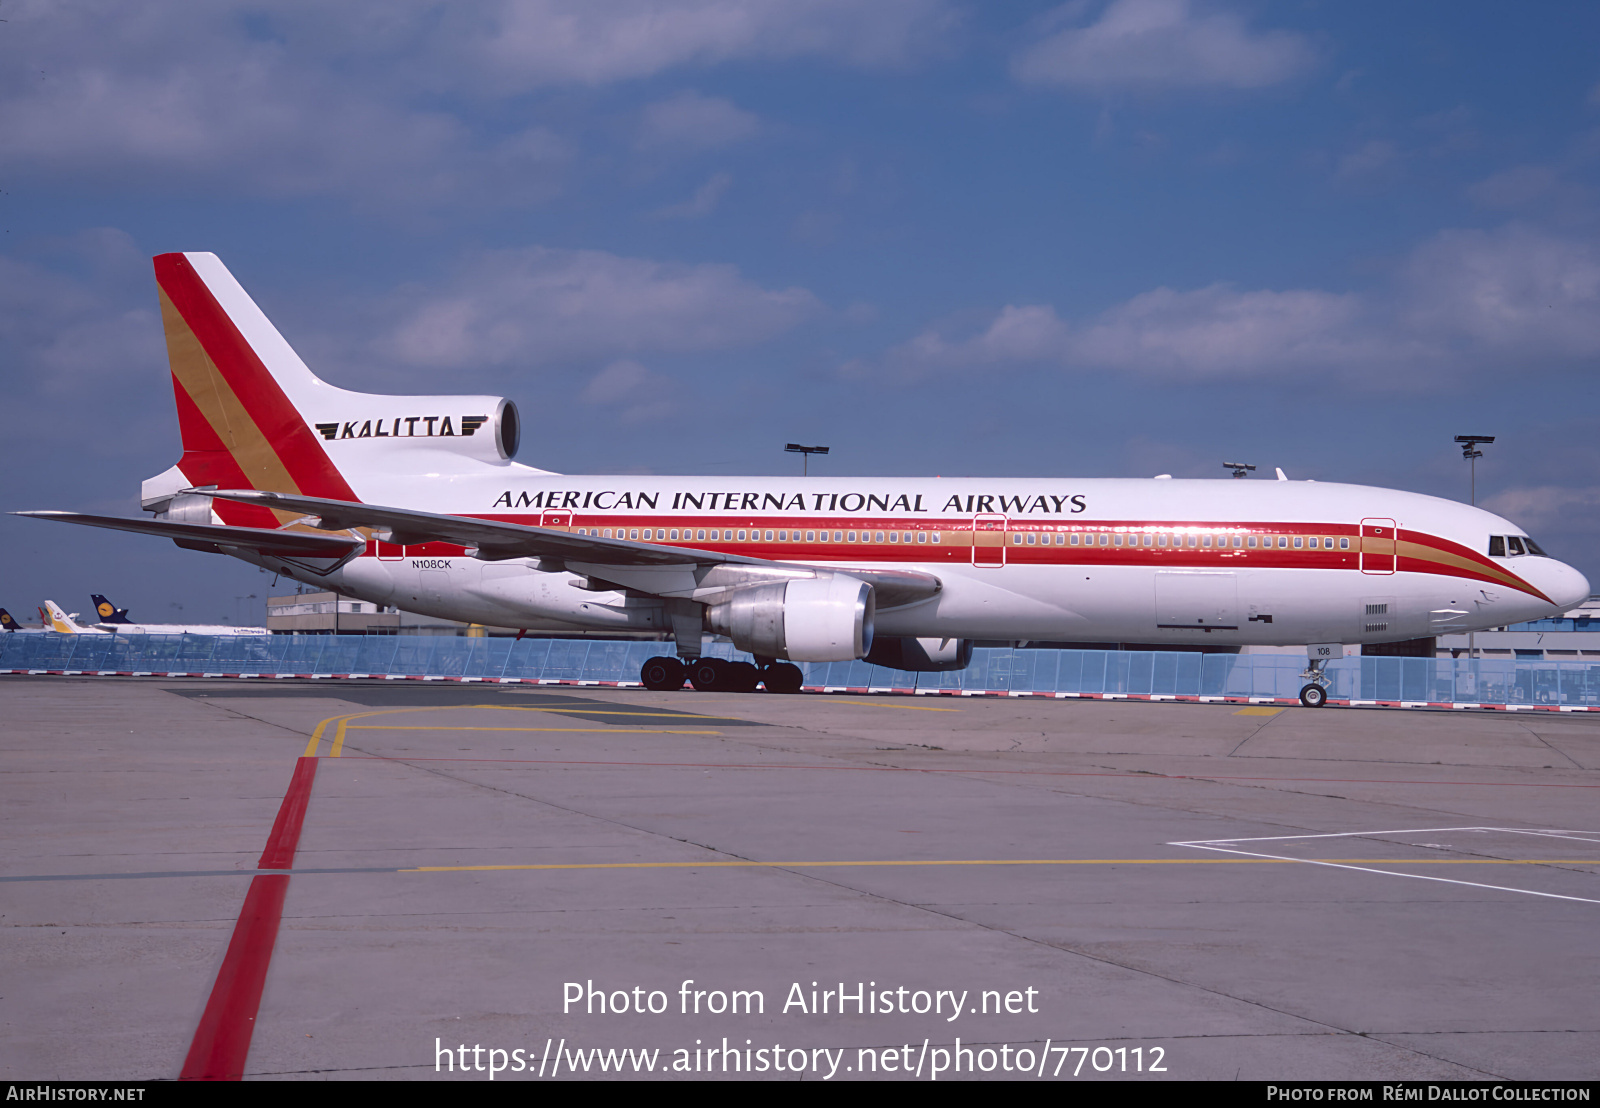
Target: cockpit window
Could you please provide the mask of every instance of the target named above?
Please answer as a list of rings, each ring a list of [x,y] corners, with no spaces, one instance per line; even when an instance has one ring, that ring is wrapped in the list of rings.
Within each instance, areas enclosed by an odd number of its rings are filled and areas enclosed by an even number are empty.
[[[1489,556],[1494,557],[1501,557],[1529,555],[1548,557],[1545,551],[1528,536],[1491,536],[1489,540]]]

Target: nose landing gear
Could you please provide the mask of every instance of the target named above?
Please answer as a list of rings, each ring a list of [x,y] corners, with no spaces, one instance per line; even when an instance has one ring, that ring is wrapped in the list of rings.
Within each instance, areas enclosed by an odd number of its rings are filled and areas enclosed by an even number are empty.
[[[1310,683],[1303,686],[1299,693],[1299,699],[1303,706],[1317,708],[1325,706],[1328,697],[1326,685],[1329,681],[1323,670],[1329,658],[1311,658],[1306,669],[1301,676],[1309,679]]]

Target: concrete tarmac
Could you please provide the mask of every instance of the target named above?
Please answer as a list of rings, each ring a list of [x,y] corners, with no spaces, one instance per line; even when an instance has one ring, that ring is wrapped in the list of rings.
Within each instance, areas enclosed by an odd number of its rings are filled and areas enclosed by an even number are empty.
[[[177,1079],[206,1021],[233,1020],[248,1036],[245,1077],[488,1080],[640,1077],[804,1079],[1595,1079],[1600,1066],[1600,716],[1027,699],[739,694],[370,681],[274,681],[0,677],[0,1078]],[[238,921],[300,758],[317,759],[274,943]],[[207,1006],[217,977],[249,955],[268,960],[258,1005]]]

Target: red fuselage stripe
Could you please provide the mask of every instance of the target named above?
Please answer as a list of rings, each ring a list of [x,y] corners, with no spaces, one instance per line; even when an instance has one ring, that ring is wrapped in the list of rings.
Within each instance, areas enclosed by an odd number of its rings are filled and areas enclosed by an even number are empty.
[[[1003,532],[978,531],[1004,540],[986,548],[997,559],[1003,545],[1006,565],[1097,567],[1319,569],[1361,571],[1361,527],[1346,523],[1308,524],[1112,521],[1052,522],[1016,521]],[[952,541],[945,536],[970,536],[975,529],[971,518],[919,519],[763,519],[730,525],[725,517],[665,517],[605,516],[558,509],[555,513],[503,515],[472,514],[479,518],[539,527],[552,514],[562,516],[561,529],[602,534],[608,528],[616,538],[778,561],[841,561],[892,564],[970,564],[975,547],[970,541]],[[1391,558],[1393,570],[1469,579],[1514,588],[1543,599],[1542,594],[1482,554],[1445,538],[1404,529],[1369,554],[1369,571]],[[387,558],[462,556],[463,546],[434,542],[404,548],[384,547]],[[1462,566],[1396,552],[1403,546],[1426,547],[1471,564]],[[1334,540],[1334,549],[1292,545],[1313,538]],[[842,541],[803,541],[806,534],[841,534]],[[786,542],[775,539],[781,531],[798,538]],[[367,556],[378,554],[377,543],[368,543]],[[720,532],[729,538],[709,539],[711,532]],[[732,540],[742,530],[747,541]],[[1228,545],[1201,546],[1207,540]],[[931,541],[934,531],[945,541]],[[886,541],[897,533],[901,542]],[[1158,547],[1159,535],[1169,544]]]

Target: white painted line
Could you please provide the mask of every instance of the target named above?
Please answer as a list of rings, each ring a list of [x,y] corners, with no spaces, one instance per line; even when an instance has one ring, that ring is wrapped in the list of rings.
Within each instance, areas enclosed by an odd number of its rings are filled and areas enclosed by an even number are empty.
[[[1445,883],[1585,903],[1600,904],[1600,900],[1433,876],[1378,869],[1371,867],[1236,849],[1219,844],[1231,844],[1355,837],[1362,838],[1447,831],[1492,832],[1541,835],[1562,838],[1600,833],[1487,827],[1448,827],[1444,828],[1416,828],[1395,830],[1263,837],[1183,842],[1171,842],[1165,845],[1215,851],[1225,853],[1392,876]],[[1579,841],[1600,841],[1584,839]]]
[[[1600,835],[1600,832],[1553,829],[1531,829],[1485,826],[1457,826],[1453,827],[1412,828],[1334,833],[1325,833],[1192,841],[1167,843],[1173,846],[1202,846],[1262,842],[1354,837],[1378,837],[1388,835],[1403,835],[1449,831],[1489,832],[1579,836],[1584,835]]]

